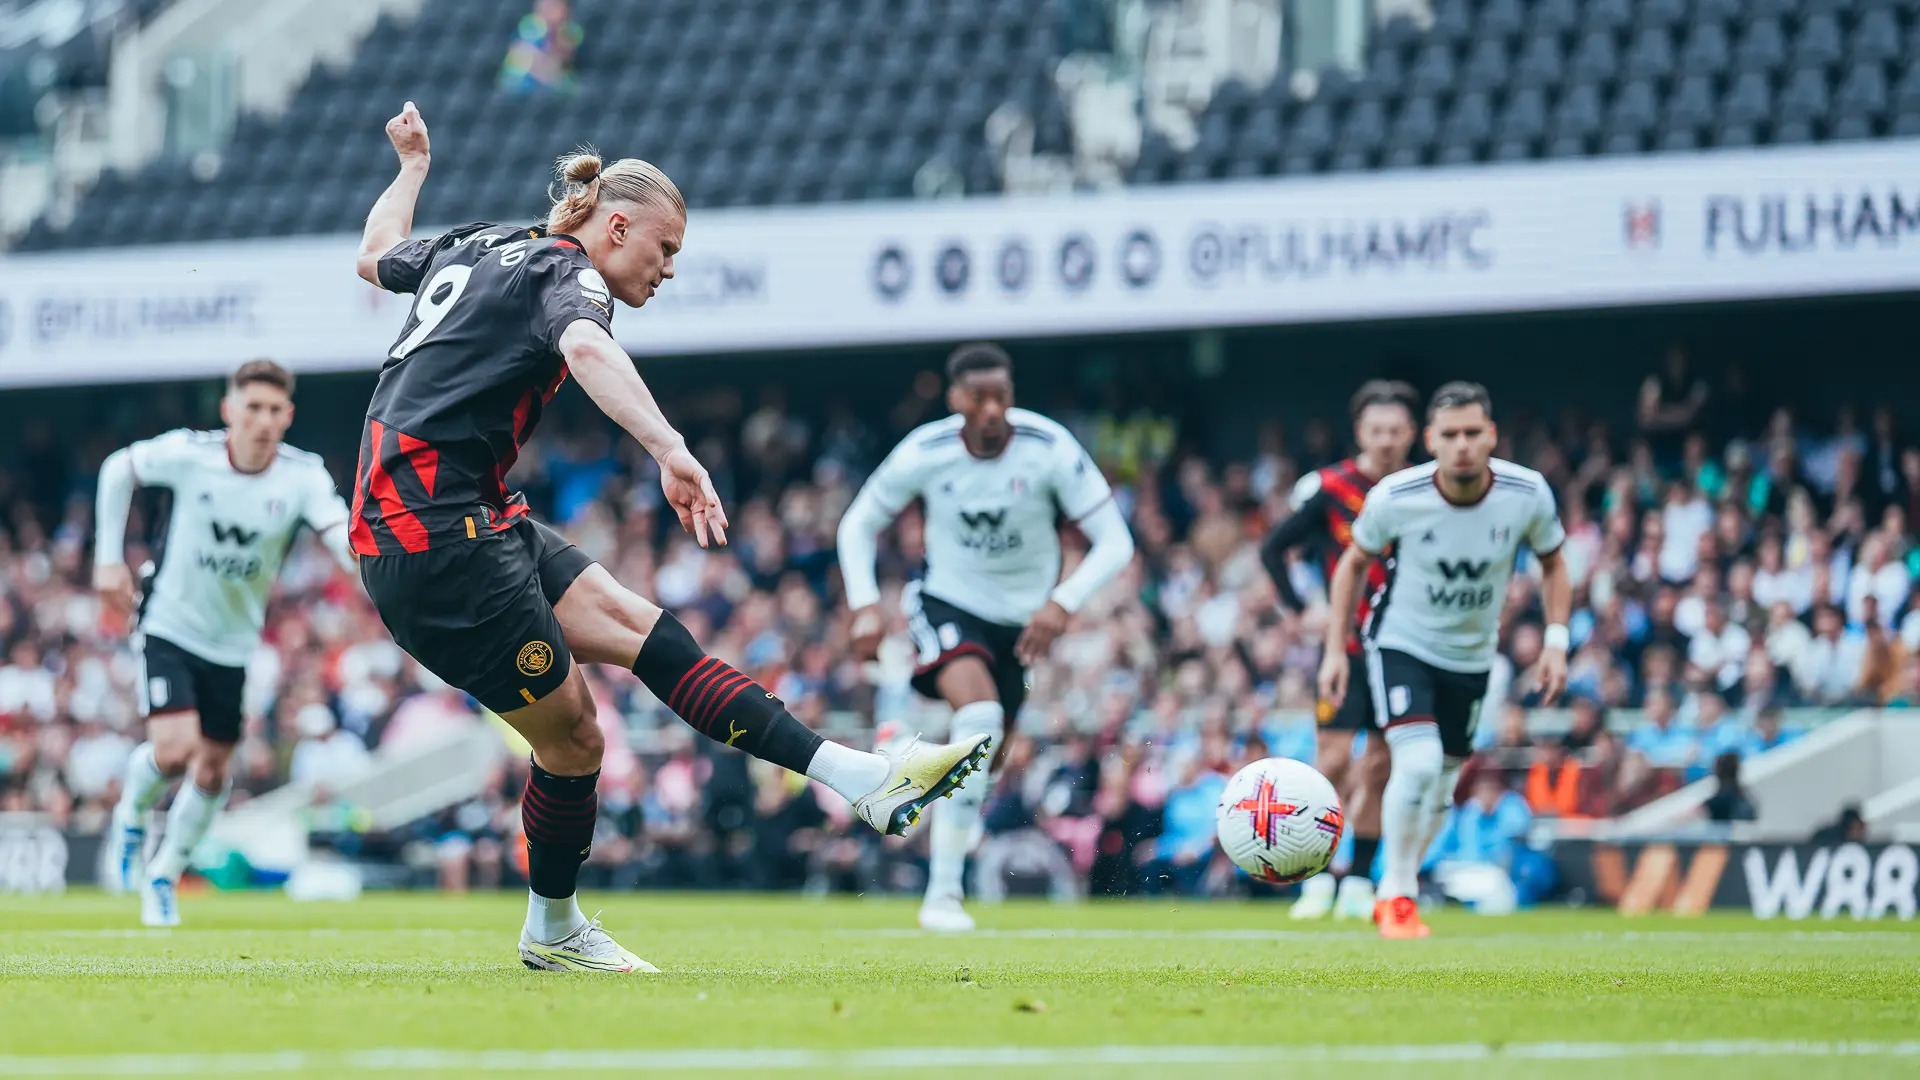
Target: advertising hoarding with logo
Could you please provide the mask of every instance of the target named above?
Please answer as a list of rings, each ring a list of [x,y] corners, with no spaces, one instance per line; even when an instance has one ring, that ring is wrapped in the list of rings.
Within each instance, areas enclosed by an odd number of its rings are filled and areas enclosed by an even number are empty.
[[[615,334],[636,354],[684,354],[879,345],[976,337],[1059,336],[1518,311],[1896,292],[1920,289],[1920,139],[1879,142],[1135,188],[1105,194],[694,211],[676,276],[642,312],[617,312]],[[0,385],[214,375],[252,356],[271,355],[302,370],[377,369],[403,319],[406,299],[382,294],[353,275],[355,237],[96,250],[11,257],[0,264]]]

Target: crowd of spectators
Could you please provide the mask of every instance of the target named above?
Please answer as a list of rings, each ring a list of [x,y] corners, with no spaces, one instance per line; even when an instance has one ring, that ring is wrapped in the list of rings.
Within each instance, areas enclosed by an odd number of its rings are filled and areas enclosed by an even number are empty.
[[[1548,737],[1532,723],[1531,668],[1541,652],[1536,586],[1526,572],[1514,577],[1500,659],[1477,740],[1485,754],[1467,785],[1475,811],[1448,827],[1449,852],[1515,842],[1535,817],[1606,817],[1800,735],[1804,707],[1920,706],[1920,617],[1910,599],[1917,551],[1909,524],[1920,511],[1920,447],[1904,441],[1888,408],[1804,417],[1785,406],[1729,431],[1739,372],[1697,378],[1680,348],[1617,418],[1503,416],[1501,454],[1543,471],[1559,495],[1575,592],[1568,729]],[[1253,454],[1209,460],[1173,414],[1142,408],[1056,409],[1111,478],[1140,550],[1135,563],[1084,610],[1039,669],[987,819],[1010,875],[1073,879],[1098,892],[1212,890],[1230,881],[1212,854],[1212,808],[1226,773],[1258,755],[1313,756],[1312,686],[1324,609],[1284,612],[1256,554],[1298,474],[1343,455],[1340,422],[1264,426]],[[851,663],[832,547],[836,523],[859,482],[905,429],[942,413],[937,382],[922,378],[896,409],[865,417],[846,407],[793,409],[776,387],[748,404],[733,390],[669,400],[733,511],[732,547],[708,552],[664,524],[651,462],[584,409],[550,419],[515,470],[537,508],[618,577],[677,612],[697,639],[777,692],[801,719],[859,740],[877,718],[936,723],[905,687],[911,657],[900,622],[877,665]],[[138,663],[87,591],[91,462],[29,439],[0,483],[0,810],[36,810],[77,831],[102,827],[139,727],[133,705]],[[694,739],[625,671],[594,674],[610,745],[590,882],[875,889],[914,886],[913,847],[875,841],[807,783]],[[236,800],[296,778],[329,793],[351,782],[380,750],[486,719],[393,647],[353,578],[304,545],[289,561],[250,677]],[[450,888],[514,878],[521,764],[505,756],[485,796],[392,837],[358,837],[343,823],[334,841],[363,853],[387,853]],[[910,509],[881,557],[891,599],[922,551],[921,524]],[[1319,561],[1299,556],[1290,570],[1302,596],[1324,597]],[[1623,732],[1615,714],[1645,717]]]

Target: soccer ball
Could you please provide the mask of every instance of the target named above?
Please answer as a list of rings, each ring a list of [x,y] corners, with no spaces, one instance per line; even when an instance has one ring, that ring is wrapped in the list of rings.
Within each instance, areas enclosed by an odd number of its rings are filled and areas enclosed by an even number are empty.
[[[1343,815],[1334,786],[1313,767],[1293,759],[1273,757],[1253,762],[1237,772],[1227,784],[1215,814],[1219,844],[1235,864],[1254,878],[1276,885],[1294,884],[1325,870],[1334,856],[1344,828]]]

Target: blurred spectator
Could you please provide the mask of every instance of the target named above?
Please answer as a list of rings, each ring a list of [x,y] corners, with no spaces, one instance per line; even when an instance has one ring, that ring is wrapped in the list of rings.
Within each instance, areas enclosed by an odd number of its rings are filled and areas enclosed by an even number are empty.
[[[1839,608],[1826,604],[1817,609],[1814,617],[1812,638],[1801,651],[1793,670],[1794,680],[1802,696],[1810,701],[1825,704],[1843,704],[1851,699],[1860,683],[1865,664],[1865,642],[1863,637],[1847,634],[1844,617]]]
[[[1180,769],[1178,781],[1165,798],[1163,830],[1157,842],[1153,860],[1148,866],[1148,891],[1187,895],[1196,892],[1215,850],[1215,810],[1228,777],[1209,769],[1199,755],[1186,759]]]
[[[1696,731],[1678,724],[1675,704],[1669,692],[1658,690],[1648,694],[1644,722],[1629,735],[1627,750],[1640,755],[1654,768],[1682,769],[1693,763],[1699,753],[1699,744]]]
[[[1753,802],[1740,782],[1739,775],[1741,760],[1736,752],[1724,752],[1715,757],[1712,770],[1716,786],[1714,793],[1707,798],[1704,808],[1708,819],[1716,823],[1749,822],[1757,819],[1757,811]]]
[[[1568,752],[1564,739],[1542,738],[1535,742],[1534,759],[1527,772],[1525,791],[1526,803],[1535,816],[1571,819],[1586,817],[1580,802],[1583,779],[1581,764]]]
[[[1427,866],[1453,861],[1494,865],[1511,871],[1515,850],[1531,825],[1533,817],[1526,800],[1505,788],[1497,771],[1486,770],[1474,778],[1470,798],[1450,815],[1427,855]]]
[[[1868,838],[1866,825],[1860,807],[1856,805],[1846,805],[1834,821],[1816,830],[1812,835],[1809,842],[1818,846],[1835,846],[1847,843],[1864,843]]]
[[[288,776],[294,782],[308,784],[322,800],[365,775],[371,766],[371,756],[363,741],[338,727],[332,710],[322,703],[316,702],[304,705],[294,717],[294,726],[301,739],[293,749]]]
[[[500,71],[499,85],[502,90],[516,95],[540,92],[572,93],[574,89],[573,58],[584,38],[584,32],[571,16],[571,6],[568,0],[536,0],[532,10],[519,21]]]

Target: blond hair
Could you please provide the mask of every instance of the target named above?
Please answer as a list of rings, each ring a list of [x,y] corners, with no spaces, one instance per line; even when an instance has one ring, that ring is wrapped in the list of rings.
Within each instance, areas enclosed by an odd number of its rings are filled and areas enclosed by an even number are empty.
[[[553,203],[546,224],[549,233],[569,233],[587,222],[602,202],[652,203],[686,214],[686,203],[676,185],[655,165],[639,158],[623,158],[604,166],[599,154],[589,146],[563,158],[557,163],[559,193],[549,192]]]

